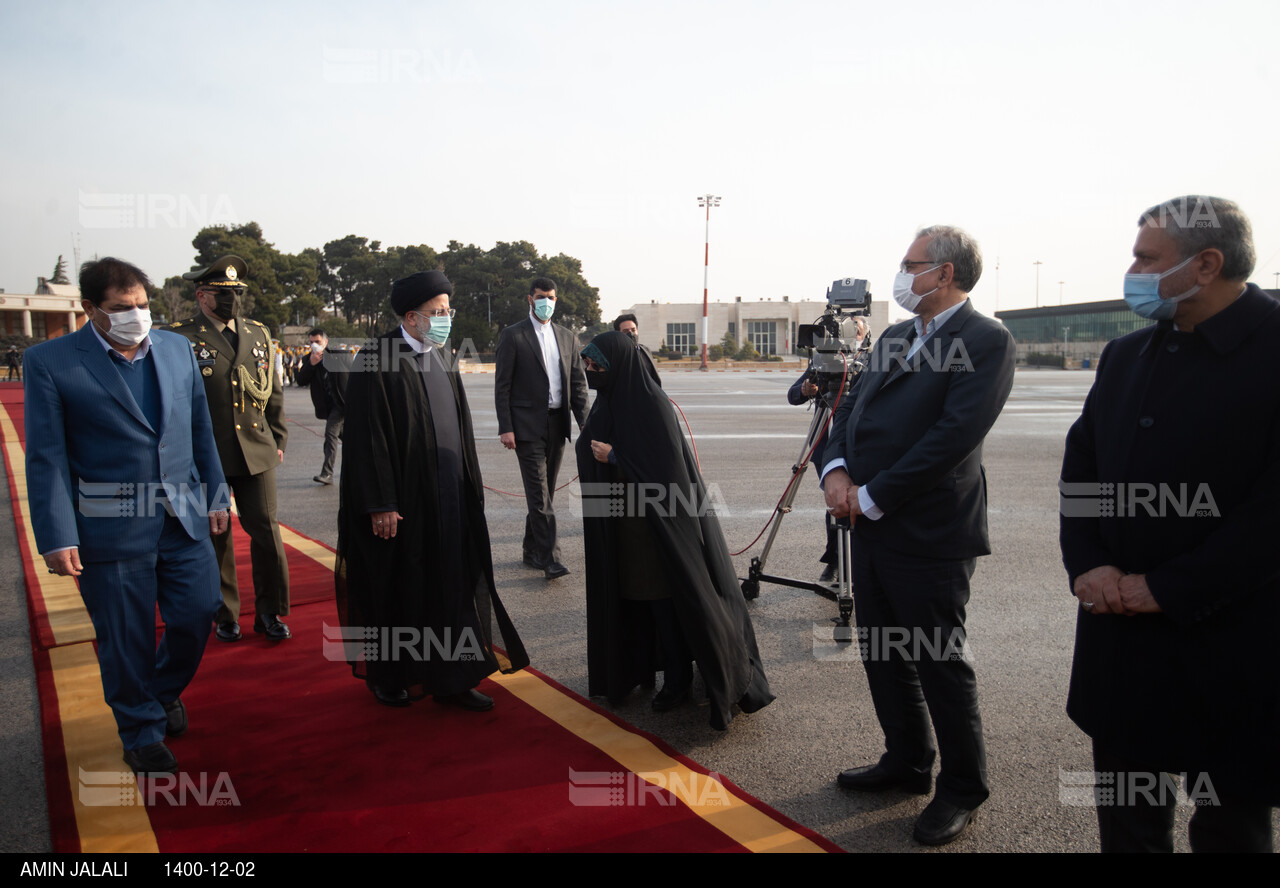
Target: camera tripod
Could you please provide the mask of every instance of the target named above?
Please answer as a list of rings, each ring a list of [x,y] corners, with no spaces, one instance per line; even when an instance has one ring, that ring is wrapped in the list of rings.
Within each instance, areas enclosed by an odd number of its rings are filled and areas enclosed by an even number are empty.
[[[751,601],[759,596],[761,581],[765,582],[809,590],[835,601],[839,607],[834,639],[839,642],[852,642],[852,631],[850,620],[853,609],[851,568],[851,527],[847,519],[840,519],[837,525],[837,585],[833,588],[822,584],[764,573],[765,565],[783,519],[790,512],[802,480],[809,466],[809,457],[823,433],[832,409],[825,396],[821,394],[815,401],[814,415],[797,461],[792,468],[793,475],[789,486],[776,508],[770,524],[768,538],[760,555],[751,559],[748,577],[740,584],[745,598]]]

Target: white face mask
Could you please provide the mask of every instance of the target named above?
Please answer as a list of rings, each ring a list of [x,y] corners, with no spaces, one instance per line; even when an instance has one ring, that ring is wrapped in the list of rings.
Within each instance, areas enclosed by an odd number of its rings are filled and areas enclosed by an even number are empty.
[[[916,275],[901,271],[896,275],[893,287],[893,299],[905,310],[914,313],[915,309],[924,298],[937,291],[937,287],[925,294],[916,294],[913,289],[914,278],[921,274],[926,274],[935,270],[942,265],[936,265],[931,268],[921,272]]]
[[[152,319],[149,309],[139,308],[134,308],[129,310],[113,313],[102,312],[109,322],[108,332],[111,338],[118,342],[126,343],[130,346],[139,346],[147,336],[152,326]]]
[[[325,350],[325,346],[320,343],[314,342],[310,344],[310,349],[312,353],[316,354],[320,354]]]

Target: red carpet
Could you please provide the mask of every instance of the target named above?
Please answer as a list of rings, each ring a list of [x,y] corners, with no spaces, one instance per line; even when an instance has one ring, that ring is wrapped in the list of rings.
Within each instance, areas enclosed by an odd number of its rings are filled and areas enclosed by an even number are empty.
[[[46,781],[56,851],[134,851],[213,854],[316,851],[839,851],[834,844],[788,820],[654,738],[639,732],[533,670],[487,680],[480,689],[495,698],[495,710],[477,715],[423,701],[403,710],[380,706],[344,664],[324,658],[324,627],[337,625],[328,548],[286,530],[294,609],[288,621],[296,638],[274,645],[248,631],[238,644],[210,643],[200,670],[185,695],[191,730],[171,744],[183,770],[174,780],[135,781],[124,768],[111,714],[103,702],[91,630],[73,583],[46,575],[27,528],[25,478],[21,449],[21,388],[0,384],[0,425],[29,600],[45,742]],[[233,521],[242,589],[251,589],[247,540]]]

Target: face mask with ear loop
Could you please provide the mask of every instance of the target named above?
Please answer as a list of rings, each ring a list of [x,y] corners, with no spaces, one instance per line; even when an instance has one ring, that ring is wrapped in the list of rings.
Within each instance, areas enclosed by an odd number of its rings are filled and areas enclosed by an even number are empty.
[[[925,294],[916,294],[913,289],[915,277],[932,272],[942,265],[938,264],[915,275],[901,270],[895,277],[892,294],[894,299],[904,310],[914,313],[915,309],[924,298],[937,291],[937,287]]]
[[[1200,292],[1201,287],[1196,285],[1178,296],[1162,298],[1159,293],[1160,281],[1188,265],[1197,255],[1193,255],[1177,265],[1161,273],[1127,273],[1124,278],[1124,299],[1132,311],[1142,317],[1156,321],[1172,319],[1176,312],[1176,304]]]

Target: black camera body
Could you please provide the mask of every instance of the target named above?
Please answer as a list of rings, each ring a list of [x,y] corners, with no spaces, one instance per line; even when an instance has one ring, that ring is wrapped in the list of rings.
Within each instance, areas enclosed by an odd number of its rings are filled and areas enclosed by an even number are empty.
[[[848,391],[854,380],[865,368],[870,347],[870,331],[860,343],[857,332],[857,318],[869,316],[871,307],[871,295],[865,279],[845,278],[833,282],[826,294],[827,307],[822,316],[812,324],[800,325],[797,330],[797,346],[810,350],[810,378],[819,388],[819,395],[832,407],[837,397]]]

